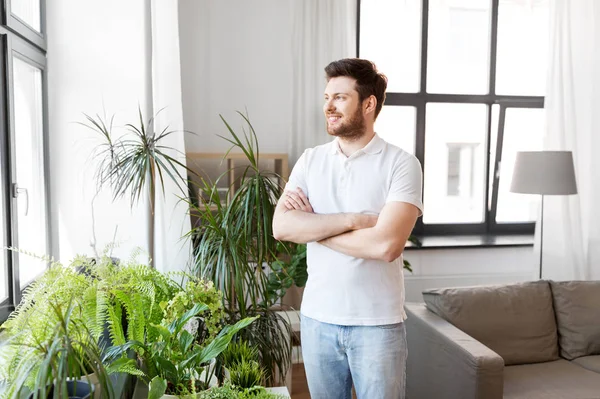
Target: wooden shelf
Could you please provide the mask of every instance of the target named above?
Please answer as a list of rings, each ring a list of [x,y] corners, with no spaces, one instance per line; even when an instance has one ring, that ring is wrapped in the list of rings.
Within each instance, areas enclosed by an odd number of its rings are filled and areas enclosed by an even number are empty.
[[[245,153],[240,152],[220,153],[191,152],[186,154],[187,162],[187,166],[195,172],[213,182],[221,177],[217,185],[220,190],[229,190],[229,197],[239,188],[244,166],[250,165]],[[261,171],[269,171],[274,173],[279,176],[280,180],[276,182],[283,188],[289,177],[289,169],[288,154],[284,153],[258,153],[258,165]],[[226,204],[232,198],[221,198],[222,202]],[[190,176],[193,182],[199,183],[198,178],[194,176]],[[211,205],[211,210],[216,210],[218,205]],[[201,195],[201,192],[196,192],[197,197]]]

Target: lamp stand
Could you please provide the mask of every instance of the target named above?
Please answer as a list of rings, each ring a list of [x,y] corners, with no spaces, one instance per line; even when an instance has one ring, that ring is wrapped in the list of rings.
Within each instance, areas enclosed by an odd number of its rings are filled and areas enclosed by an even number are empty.
[[[542,194],[541,197],[541,209],[540,230],[540,250],[539,271],[539,278],[541,281],[542,277],[542,268],[543,246],[543,225],[544,203],[544,194]]]

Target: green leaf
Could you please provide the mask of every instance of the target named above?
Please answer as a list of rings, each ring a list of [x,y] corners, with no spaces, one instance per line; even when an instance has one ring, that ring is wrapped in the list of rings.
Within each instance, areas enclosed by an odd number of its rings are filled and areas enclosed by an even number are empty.
[[[246,327],[256,320],[259,316],[251,317],[238,321],[234,326],[228,326],[207,346],[199,354],[198,364],[203,364],[217,357],[222,351],[226,349],[234,335],[239,331]]]
[[[181,352],[185,354],[190,348],[194,340],[194,338],[188,331],[184,330],[180,333],[179,339],[179,343]]]
[[[121,372],[123,372],[134,375],[139,376],[144,376],[143,372],[137,368],[136,360],[124,357],[122,357],[109,364],[106,368],[107,372],[110,374]]]
[[[171,331],[166,327],[161,325],[153,324],[151,324],[151,328],[155,329],[160,336],[162,336],[162,337],[165,342],[169,341],[172,335]]]
[[[148,395],[148,399],[159,399],[166,394],[167,384],[165,380],[157,376],[158,377],[154,377],[150,383],[149,391]]]
[[[207,304],[199,303],[194,305],[194,306],[178,319],[174,321],[170,324],[168,328],[171,333],[177,335],[183,327],[191,318],[208,309]]]
[[[159,374],[163,375],[166,379],[168,381],[176,385],[179,379],[178,374],[178,370],[172,362],[165,358],[155,354],[154,358],[156,362]]]

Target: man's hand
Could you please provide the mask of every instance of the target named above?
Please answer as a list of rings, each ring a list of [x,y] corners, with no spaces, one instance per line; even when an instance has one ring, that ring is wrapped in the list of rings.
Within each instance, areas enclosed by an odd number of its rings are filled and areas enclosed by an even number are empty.
[[[296,190],[288,190],[284,192],[285,200],[284,204],[288,210],[298,210],[310,213],[315,213],[308,198],[304,193],[301,188],[296,188]],[[355,230],[373,227],[377,224],[378,215],[368,214],[353,213],[348,215],[351,217],[351,230]]]
[[[321,214],[314,213],[313,207],[305,194],[301,189],[284,191],[277,204],[273,220],[273,235],[277,240],[290,241],[297,243],[304,243],[313,242],[354,230],[370,228],[377,224],[378,216],[358,213],[343,213]]]
[[[304,193],[301,188],[296,188],[296,190],[287,190],[284,192],[285,200],[285,205],[288,210],[298,210],[310,213],[315,213],[307,197]]]

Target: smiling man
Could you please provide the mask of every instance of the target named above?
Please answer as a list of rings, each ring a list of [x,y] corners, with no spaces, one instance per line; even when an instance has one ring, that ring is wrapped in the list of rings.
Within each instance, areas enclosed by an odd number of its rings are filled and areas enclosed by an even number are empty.
[[[327,122],[327,133],[336,138],[327,144],[306,150],[296,163],[284,192],[276,207],[273,226],[275,239],[307,244],[308,277],[301,307],[301,337],[303,358],[311,397],[315,399],[350,399],[353,382],[359,399],[379,399],[404,398],[407,350],[405,326],[403,265],[402,256],[404,247],[417,219],[422,213],[422,173],[419,161],[409,153],[382,140],[374,130],[374,123],[384,103],[387,78],[377,70],[372,62],[360,59],[344,59],[330,63],[325,69],[327,80],[323,109]]]

